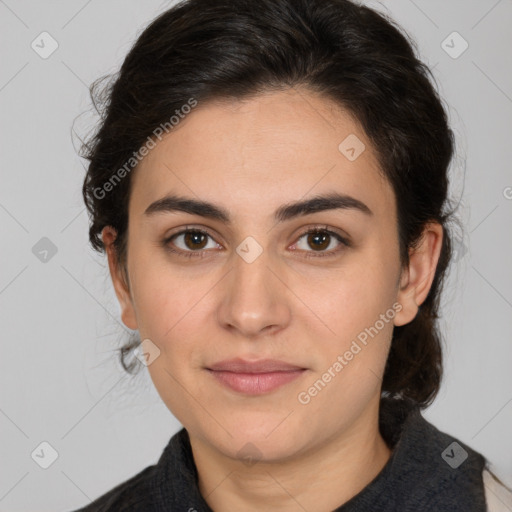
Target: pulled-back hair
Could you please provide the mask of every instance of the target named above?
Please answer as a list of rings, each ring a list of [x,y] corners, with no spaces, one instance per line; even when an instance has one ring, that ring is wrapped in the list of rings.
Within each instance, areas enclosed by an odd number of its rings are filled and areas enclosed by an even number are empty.
[[[118,232],[114,245],[118,259],[125,273],[128,210],[131,176],[127,162],[138,163],[133,156],[148,140],[156,140],[155,131],[192,100],[200,104],[217,99],[243,99],[264,92],[283,90],[297,86],[319,93],[341,105],[358,120],[376,150],[382,174],[392,186],[397,204],[400,259],[404,269],[409,263],[409,250],[417,246],[427,222],[438,222],[444,229],[441,253],[431,288],[414,319],[406,325],[395,327],[382,385],[383,396],[406,399],[424,408],[431,403],[439,390],[442,373],[442,340],[437,321],[441,289],[452,253],[452,243],[447,225],[454,211],[447,211],[448,171],[453,151],[453,138],[442,103],[435,89],[430,71],[417,57],[414,43],[393,21],[371,9],[346,0],[184,0],[161,14],[141,33],[118,72],[104,86],[102,78],[91,85],[91,98],[101,117],[101,123],[93,136],[82,147],[82,155],[90,161],[83,186],[83,195],[90,219],[89,241],[96,250],[105,251],[101,236],[102,227],[111,226]],[[125,356],[138,344],[132,340],[119,350],[124,369],[131,372],[135,366],[126,364]]]

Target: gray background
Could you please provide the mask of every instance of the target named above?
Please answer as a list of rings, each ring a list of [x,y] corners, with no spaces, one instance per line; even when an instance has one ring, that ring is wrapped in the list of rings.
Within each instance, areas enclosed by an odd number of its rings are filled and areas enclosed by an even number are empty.
[[[75,154],[80,140],[70,135],[74,119],[77,134],[84,137],[98,119],[92,115],[87,86],[97,77],[117,70],[135,38],[153,17],[172,3],[111,0],[33,1],[0,0],[0,29],[2,64],[0,71],[1,143],[0,232],[2,241],[0,273],[0,309],[2,345],[0,364],[0,511],[51,511],[76,509],[157,460],[171,435],[180,428],[153,388],[145,368],[136,379],[123,374],[114,351],[127,332],[119,323],[119,311],[104,258],[88,248],[87,219],[80,192],[85,162]],[[512,284],[511,251],[512,185],[511,160],[512,68],[510,59],[512,0],[447,1],[400,0],[381,4],[366,2],[388,12],[416,38],[423,59],[433,67],[441,92],[449,106],[452,125],[457,134],[458,154],[452,169],[452,198],[461,199],[460,213],[466,232],[457,242],[459,257],[445,292],[442,323],[448,342],[445,361],[446,377],[439,397],[424,415],[439,428],[454,435],[488,457],[503,480],[512,486],[512,342]],[[45,60],[31,48],[31,42],[50,50],[50,39],[41,40],[44,30],[58,42],[58,49]],[[45,440],[58,452],[58,458],[45,470],[30,455],[35,449],[41,464],[51,451],[38,445]],[[469,45],[465,52],[453,58],[465,47],[456,30]]]

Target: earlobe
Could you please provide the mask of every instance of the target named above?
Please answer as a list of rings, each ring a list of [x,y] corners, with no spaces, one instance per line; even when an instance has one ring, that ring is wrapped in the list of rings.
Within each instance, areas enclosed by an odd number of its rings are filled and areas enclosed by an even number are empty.
[[[115,292],[121,308],[121,319],[126,326],[133,330],[137,330],[137,321],[129,287],[119,262],[117,252],[114,244],[117,234],[116,230],[110,226],[105,226],[102,231],[102,238],[106,251],[110,273]]]
[[[397,297],[397,301],[401,304],[403,309],[395,315],[394,325],[399,326],[409,324],[416,316],[420,306],[425,300],[430,290],[434,278],[442,247],[443,233],[443,229],[441,225],[437,223],[430,223],[425,226],[421,240],[417,247],[409,251],[409,267],[403,270]]]

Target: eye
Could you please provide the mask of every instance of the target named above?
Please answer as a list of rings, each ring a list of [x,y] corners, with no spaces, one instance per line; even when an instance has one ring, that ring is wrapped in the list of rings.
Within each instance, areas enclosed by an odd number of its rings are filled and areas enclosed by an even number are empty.
[[[304,253],[305,257],[322,257],[335,256],[344,249],[342,247],[350,247],[351,243],[345,238],[327,226],[315,226],[302,233],[291,250],[298,250]],[[187,228],[166,238],[163,242],[164,248],[170,252],[186,258],[197,257],[203,258],[207,256],[208,249],[212,249],[223,248],[219,244],[214,241],[212,235],[204,229],[187,227]]]
[[[350,246],[349,241],[337,233],[325,226],[314,227],[307,230],[300,236],[298,241],[294,244],[296,248],[306,252],[306,257],[319,257],[334,256],[342,250],[343,250],[343,246],[348,247]],[[307,248],[309,247],[314,249],[312,251]]]
[[[179,253],[180,256],[189,257],[204,257],[205,255],[204,251],[207,249],[214,249],[220,246],[213,241],[213,239],[209,232],[205,230],[197,228],[187,228],[165,239],[163,243],[166,249],[173,253]],[[208,237],[212,240],[212,243],[208,247]],[[174,249],[173,246],[177,247],[178,250]]]

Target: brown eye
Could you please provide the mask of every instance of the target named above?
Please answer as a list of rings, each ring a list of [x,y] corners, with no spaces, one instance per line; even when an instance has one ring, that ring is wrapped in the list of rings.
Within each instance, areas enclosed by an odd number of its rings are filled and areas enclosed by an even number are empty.
[[[350,242],[335,232],[325,228],[312,228],[305,232],[300,236],[298,241],[295,245],[296,248],[305,253],[306,257],[312,257],[335,256],[345,247],[350,247]]]
[[[186,257],[192,257],[199,256],[204,257],[207,253],[206,249],[218,248],[219,246],[213,239],[209,233],[200,229],[186,229],[169,237],[163,241],[163,244],[168,251]]]
[[[311,247],[315,250],[322,250],[328,247],[332,237],[324,232],[319,232],[317,233],[312,233],[308,234],[307,241],[310,247]]]
[[[192,250],[199,249],[203,249],[205,246],[205,242],[207,241],[208,235],[201,232],[195,231],[189,231],[185,233],[184,238],[184,243],[188,248]]]

